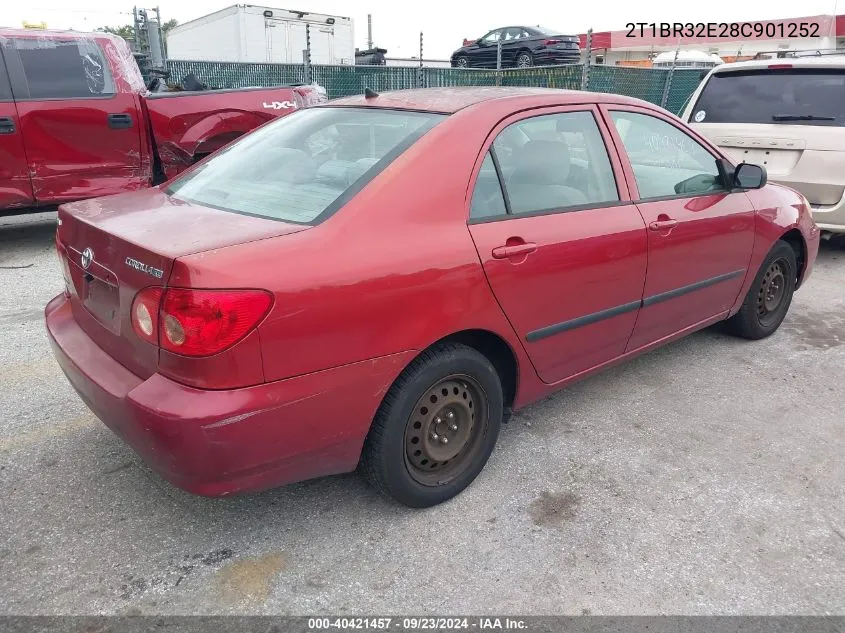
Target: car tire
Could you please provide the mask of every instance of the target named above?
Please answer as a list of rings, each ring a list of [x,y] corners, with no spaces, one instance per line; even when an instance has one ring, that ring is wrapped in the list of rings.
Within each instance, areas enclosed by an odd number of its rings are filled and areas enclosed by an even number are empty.
[[[752,284],[739,311],[726,322],[727,330],[734,335],[753,340],[757,340],[768,337],[778,329],[788,312],[796,285],[798,276],[796,255],[791,246],[783,241],[778,241],[767,256]]]
[[[515,62],[515,66],[518,68],[526,68],[534,66],[534,61],[533,57],[531,53],[527,51],[521,51],[517,56]]]
[[[469,68],[469,58],[463,55],[456,58],[455,63],[455,68]]]
[[[416,508],[430,507],[450,499],[466,488],[483,469],[496,444],[504,412],[501,380],[490,360],[473,348],[461,344],[447,343],[438,345],[424,352],[405,369],[388,391],[376,415],[363,447],[360,470],[376,489],[404,505]]]

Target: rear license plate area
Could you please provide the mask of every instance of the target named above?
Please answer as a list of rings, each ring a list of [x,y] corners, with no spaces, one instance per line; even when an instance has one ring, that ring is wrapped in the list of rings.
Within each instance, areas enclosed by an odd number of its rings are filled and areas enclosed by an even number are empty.
[[[117,333],[118,328],[119,296],[118,288],[87,274],[84,280],[82,300],[84,307],[99,321],[108,328]]]
[[[116,277],[109,271],[102,266],[98,266],[98,271],[106,280],[83,269],[68,257],[67,262],[74,293],[86,311],[105,327],[116,334],[120,334],[120,296]]]

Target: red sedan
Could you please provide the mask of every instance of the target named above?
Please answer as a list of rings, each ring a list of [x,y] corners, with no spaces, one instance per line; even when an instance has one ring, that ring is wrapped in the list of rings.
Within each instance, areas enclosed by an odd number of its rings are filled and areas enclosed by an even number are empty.
[[[722,320],[739,336],[757,340],[773,333],[784,319],[794,292],[811,273],[820,240],[806,200],[792,189],[767,183],[764,168],[733,164],[714,146],[667,112],[638,100],[611,95],[538,89],[471,88],[406,91],[341,99],[267,124],[159,188],[61,206],[56,243],[67,288],[45,307],[55,358],[88,406],[167,480],[196,494],[227,495],[360,468],[378,488],[406,505],[421,507],[440,503],[463,490],[484,468],[507,414],[585,376]]]

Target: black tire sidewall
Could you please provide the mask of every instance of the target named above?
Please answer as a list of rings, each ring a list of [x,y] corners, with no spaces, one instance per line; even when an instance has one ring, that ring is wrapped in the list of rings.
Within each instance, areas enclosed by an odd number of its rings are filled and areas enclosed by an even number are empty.
[[[521,58],[526,57],[528,58],[529,62],[524,68],[533,67],[533,57],[530,52],[523,51],[517,55],[515,66],[519,69],[519,62]]]
[[[780,240],[772,249],[762,264],[746,298],[745,315],[747,321],[746,326],[750,328],[755,336],[761,338],[771,335],[779,328],[790,308],[796,285],[797,275],[797,261],[792,246]],[[788,285],[781,303],[778,308],[778,317],[769,324],[764,326],[761,322],[757,310],[757,297],[766,272],[773,262],[779,259],[785,259],[789,268],[786,281]]]
[[[406,376],[387,410],[382,413],[386,418],[380,443],[377,466],[381,472],[382,483],[390,495],[404,504],[414,507],[426,507],[440,503],[458,494],[474,480],[484,467],[496,444],[503,416],[503,398],[501,382],[492,364],[481,354],[470,348],[459,348],[444,353],[414,369]],[[410,475],[405,459],[405,430],[417,401],[429,388],[443,378],[453,374],[465,374],[475,379],[481,387],[487,400],[488,422],[482,445],[467,469],[446,484],[435,486],[427,486],[419,483]]]

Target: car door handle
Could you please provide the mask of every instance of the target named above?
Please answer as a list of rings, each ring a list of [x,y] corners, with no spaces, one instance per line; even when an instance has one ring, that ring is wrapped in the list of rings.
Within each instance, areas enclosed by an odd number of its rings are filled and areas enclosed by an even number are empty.
[[[0,117],[0,134],[10,134],[14,133],[16,129],[14,123],[13,119],[6,117]]]
[[[498,259],[503,259],[525,255],[536,251],[538,246],[534,243],[523,243],[521,244],[495,247],[492,251],[492,257]]]
[[[668,230],[674,228],[678,225],[678,221],[674,219],[662,219],[650,223],[649,226],[650,230],[655,231],[661,231]]]
[[[123,113],[119,113],[115,114],[109,114],[108,119],[109,127],[113,129],[126,129],[131,128],[133,123],[131,115]]]

